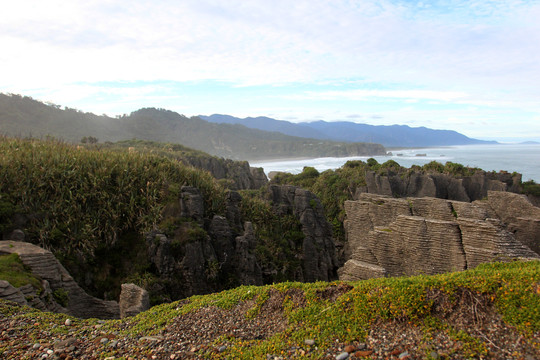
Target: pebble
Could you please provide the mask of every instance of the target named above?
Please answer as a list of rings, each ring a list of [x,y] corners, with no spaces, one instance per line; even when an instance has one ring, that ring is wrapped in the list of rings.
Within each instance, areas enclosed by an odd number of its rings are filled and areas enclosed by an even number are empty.
[[[345,352],[342,352],[342,353],[336,356],[336,360],[344,360],[349,358],[349,353]]]
[[[160,341],[164,339],[164,337],[162,336],[156,335],[158,336],[144,336],[139,339],[140,341],[144,340],[151,341]]]
[[[72,320],[68,318],[68,319],[65,320],[65,326],[71,326],[72,324]]]
[[[31,347],[35,350],[36,350],[40,348],[42,346],[38,343],[36,343]]]
[[[305,344],[309,346],[313,346],[315,343],[316,342],[312,339],[306,339],[304,342]]]
[[[355,353],[355,357],[366,357],[372,354],[373,352],[373,350],[360,350],[362,351],[358,351]]]
[[[404,351],[406,352],[401,352],[403,353],[399,354],[399,359],[403,359],[409,357],[409,355],[410,355],[408,351]]]
[[[105,344],[109,342],[109,339],[105,337],[103,337],[100,341],[101,344]]]
[[[227,348],[227,347],[223,345],[224,346],[222,346],[218,348],[218,352],[220,352],[220,353],[225,351]]]
[[[108,345],[111,347],[117,347],[119,343],[119,340],[115,340],[113,341]]]

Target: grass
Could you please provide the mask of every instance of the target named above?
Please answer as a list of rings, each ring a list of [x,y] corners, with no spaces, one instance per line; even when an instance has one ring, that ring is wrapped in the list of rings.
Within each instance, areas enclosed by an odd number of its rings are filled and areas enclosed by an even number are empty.
[[[340,342],[365,341],[370,329],[385,321],[417,327],[424,332],[424,340],[428,347],[434,332],[441,331],[461,345],[458,351],[468,357],[486,357],[487,346],[484,341],[466,328],[456,328],[441,313],[453,314],[460,309],[456,307],[466,295],[485,299],[502,317],[503,321],[513,327],[525,341],[534,341],[540,331],[540,261],[525,262],[495,263],[481,265],[472,270],[439,275],[375,279],[349,283],[338,282],[296,283],[282,283],[260,287],[243,286],[216,294],[192,297],[183,301],[160,305],[127,320],[106,321],[102,331],[117,332],[127,338],[158,334],[179,316],[206,307],[216,306],[225,309],[230,309],[245,301],[252,301],[251,308],[246,311],[245,316],[255,321],[261,314],[262,307],[277,292],[284,294],[282,310],[287,322],[286,329],[264,339],[246,340],[225,336],[214,341],[216,346],[224,342],[229,345],[224,353],[212,353],[212,358],[244,359],[265,358],[267,354],[286,354],[291,348],[304,346],[305,339],[314,339],[318,347],[309,353],[310,358],[321,358],[338,338]],[[39,315],[51,318],[46,324],[63,322],[64,315]],[[8,317],[13,308],[4,304],[0,308],[0,313]],[[293,291],[300,292],[303,296],[300,302],[287,295]],[[95,320],[76,320],[80,324],[95,324]],[[334,297],[324,295],[342,287],[342,292],[334,292]],[[35,316],[35,309],[19,316]],[[438,301],[434,293],[444,297],[445,301]]]
[[[30,270],[24,265],[18,255],[19,254],[12,253],[14,254],[0,255],[0,279],[8,281],[13,287],[18,288],[25,285],[30,284],[36,289],[40,289],[42,288],[40,279],[34,276]]]

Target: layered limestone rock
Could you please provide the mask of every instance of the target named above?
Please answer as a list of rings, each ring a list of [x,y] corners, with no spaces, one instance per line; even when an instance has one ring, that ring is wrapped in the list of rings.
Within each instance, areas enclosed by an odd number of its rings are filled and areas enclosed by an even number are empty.
[[[43,284],[46,293],[49,289],[51,293],[63,294],[67,295],[66,303],[60,305],[55,301],[51,301],[42,305],[36,304],[35,306],[39,308],[43,306],[48,310],[58,312],[64,312],[77,317],[86,318],[94,317],[103,318],[119,318],[119,306],[117,302],[113,301],[106,301],[95,298],[89,295],[77,284],[66,270],[57,260],[51,252],[29,243],[12,241],[0,241],[0,254],[9,254],[14,253],[18,254],[23,264],[29,267],[34,275],[40,278],[46,283]],[[34,288],[34,294],[30,293],[31,289],[27,287],[19,289],[25,299],[29,297],[39,298]]]
[[[82,318],[94,318],[111,319],[135,315],[149,308],[149,299],[148,292],[134,284],[123,284],[120,296],[119,302],[102,300],[89,295],[78,285],[50,251],[29,243],[7,240],[9,241],[0,241],[0,255],[16,253],[26,267],[27,266],[35,277],[41,280],[41,288],[38,289],[29,284],[16,288],[11,285],[8,281],[0,280],[0,298],[46,311],[59,312]]]
[[[246,222],[244,226],[244,234],[235,238],[235,254],[233,260],[237,267],[238,281],[244,285],[259,285],[263,283],[262,269],[255,255],[255,249],[257,241],[252,224],[250,222]]]
[[[366,185],[357,189],[355,200],[359,198],[360,194],[365,193],[369,193],[381,195],[403,197],[432,197],[467,202],[482,199],[486,197],[489,191],[502,191],[519,192],[519,185],[521,182],[521,174],[511,174],[504,172],[495,173],[485,172],[479,172],[471,176],[459,177],[451,175],[436,173],[414,172],[405,175],[394,173],[390,170],[388,174],[382,175],[372,171],[366,171],[365,176]]]
[[[163,289],[153,289],[154,292],[161,292],[172,298],[163,298],[163,301],[188,297],[197,294],[203,294],[222,290],[236,281],[245,284],[262,285],[262,272],[255,256],[256,240],[251,223],[243,224],[239,206],[242,198],[237,192],[231,191],[227,198],[225,216],[215,215],[210,219],[204,217],[204,200],[198,188],[184,186],[181,190],[178,209],[178,213],[169,212],[168,216],[181,220],[172,233],[165,234],[158,230],[153,231],[146,235],[147,252],[148,258],[158,276],[167,287]]]
[[[22,291],[12,286],[8,281],[4,280],[0,280],[0,298],[6,300],[15,302],[22,305],[29,305]]]
[[[418,198],[398,199],[372,194],[360,194],[358,201],[347,201],[344,206],[348,217],[344,225],[351,255],[346,263],[339,271],[340,280],[358,280],[374,277],[425,274],[434,274],[471,268],[483,262],[516,258],[529,258],[540,259],[540,256],[516,238],[503,221],[489,217],[495,213],[490,203],[499,203],[494,199],[500,199],[501,195],[489,192],[493,199],[483,203],[472,203],[446,200],[437,198]],[[529,207],[529,213],[534,212]],[[540,215],[535,220],[540,220]]]
[[[515,238],[532,249],[534,251],[540,254],[540,209],[532,204],[526,196],[508,192],[488,191],[487,204],[486,209],[506,224],[509,231],[514,234]]]

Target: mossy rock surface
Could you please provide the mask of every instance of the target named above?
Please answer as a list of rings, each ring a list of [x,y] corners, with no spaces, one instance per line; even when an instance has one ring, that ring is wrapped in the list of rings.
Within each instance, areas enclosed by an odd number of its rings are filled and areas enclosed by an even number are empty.
[[[40,279],[33,274],[29,268],[25,266],[16,252],[11,254],[0,255],[0,280],[7,280],[13,287],[17,288],[29,284],[38,290],[42,288]]]

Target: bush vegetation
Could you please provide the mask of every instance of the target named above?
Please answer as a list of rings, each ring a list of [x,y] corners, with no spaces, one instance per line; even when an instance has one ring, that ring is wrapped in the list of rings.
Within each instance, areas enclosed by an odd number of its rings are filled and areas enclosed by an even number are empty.
[[[17,214],[17,227],[24,230],[27,240],[52,251],[82,285],[87,272],[92,273],[93,282],[85,288],[96,296],[103,296],[104,292],[118,288],[123,277],[133,272],[145,272],[147,268],[145,241],[143,235],[162,221],[163,211],[168,203],[176,199],[172,196],[184,185],[198,187],[205,200],[205,215],[210,218],[215,214],[224,214],[227,191],[209,173],[183,164],[175,159],[144,151],[119,151],[119,147],[107,147],[99,145],[76,146],[55,140],[19,139],[0,137],[0,230],[7,235],[16,225],[12,223],[13,215]]]
[[[164,200],[169,187],[188,185],[199,188],[207,201],[205,210],[210,214],[224,212],[225,190],[206,172],[185,166],[168,158],[139,152],[121,152],[90,148],[79,148],[56,140],[42,141],[30,139],[13,139],[0,137],[0,193],[3,197],[2,216],[14,206],[27,218],[25,229],[32,239],[44,247],[70,255],[74,253],[90,254],[102,244],[113,245],[123,233],[133,231],[144,233],[158,223],[165,204]]]

